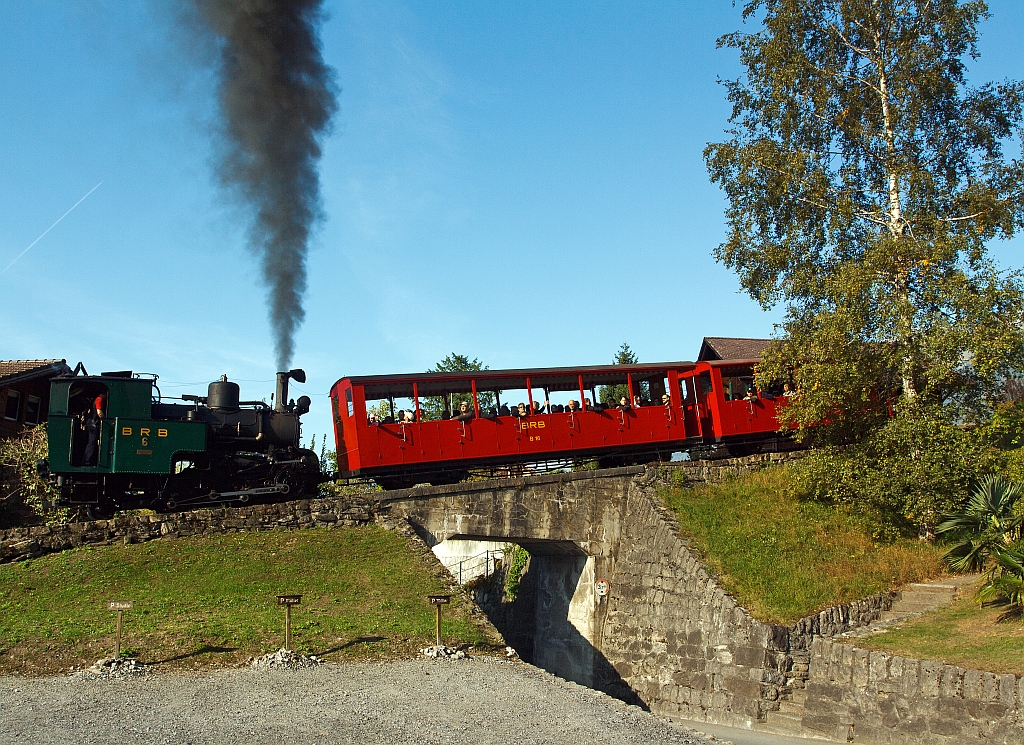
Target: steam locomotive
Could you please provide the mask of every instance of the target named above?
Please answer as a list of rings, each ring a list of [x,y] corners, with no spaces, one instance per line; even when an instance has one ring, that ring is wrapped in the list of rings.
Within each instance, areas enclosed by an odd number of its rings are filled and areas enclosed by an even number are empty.
[[[59,377],[51,382],[48,434],[49,457],[39,468],[55,480],[60,494],[59,504],[80,508],[93,517],[105,517],[120,509],[148,508],[163,511],[226,503],[277,501],[314,492],[322,479],[318,455],[300,445],[300,417],[310,409],[310,398],[302,395],[297,402],[288,400],[289,380],[305,383],[305,371],[298,369],[278,373],[273,407],[262,401],[240,401],[239,385],[224,377],[209,384],[206,396],[185,395],[170,403],[160,393],[156,376],[134,374],[129,371]]]

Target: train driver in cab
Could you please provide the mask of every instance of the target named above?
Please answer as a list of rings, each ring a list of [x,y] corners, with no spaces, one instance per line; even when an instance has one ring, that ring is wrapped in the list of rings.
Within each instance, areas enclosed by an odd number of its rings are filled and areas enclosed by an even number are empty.
[[[106,393],[101,393],[94,400],[84,419],[84,427],[86,434],[86,443],[83,458],[83,466],[96,466],[98,459],[98,449],[102,420],[105,416],[106,406]]]

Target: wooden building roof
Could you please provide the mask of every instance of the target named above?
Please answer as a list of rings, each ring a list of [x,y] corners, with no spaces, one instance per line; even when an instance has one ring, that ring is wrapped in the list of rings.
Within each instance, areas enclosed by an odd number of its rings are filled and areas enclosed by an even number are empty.
[[[762,353],[772,341],[772,339],[750,338],[704,337],[698,357],[698,361],[732,360],[760,359]]]

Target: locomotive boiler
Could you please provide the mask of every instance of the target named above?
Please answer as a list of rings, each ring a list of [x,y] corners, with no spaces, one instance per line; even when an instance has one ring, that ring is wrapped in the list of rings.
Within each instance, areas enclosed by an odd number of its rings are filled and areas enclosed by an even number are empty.
[[[206,396],[185,395],[173,400],[160,395],[156,376],[138,375],[128,371],[57,378],[52,381],[48,429],[49,459],[41,465],[57,483],[62,505],[83,508],[94,516],[107,516],[120,509],[147,508],[163,511],[218,504],[275,501],[314,493],[321,480],[319,459],[313,451],[301,447],[301,416],[309,410],[311,401],[306,395],[295,401],[288,399],[289,380],[305,383],[305,374],[300,368],[279,373],[272,407],[263,401],[240,401],[240,386],[224,377],[209,384]]]

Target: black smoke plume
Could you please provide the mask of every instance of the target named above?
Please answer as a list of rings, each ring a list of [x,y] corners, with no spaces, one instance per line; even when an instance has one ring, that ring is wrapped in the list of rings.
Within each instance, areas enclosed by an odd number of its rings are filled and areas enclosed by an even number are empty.
[[[217,171],[222,184],[235,192],[254,213],[248,242],[261,261],[262,274],[269,291],[269,314],[274,336],[278,370],[289,370],[294,350],[294,334],[304,318],[303,299],[307,281],[306,262],[310,233],[322,217],[318,168],[322,143],[338,105],[334,70],[323,62],[318,30],[323,18],[320,0],[193,0],[199,20],[214,38],[218,49],[219,89],[223,144]]]

